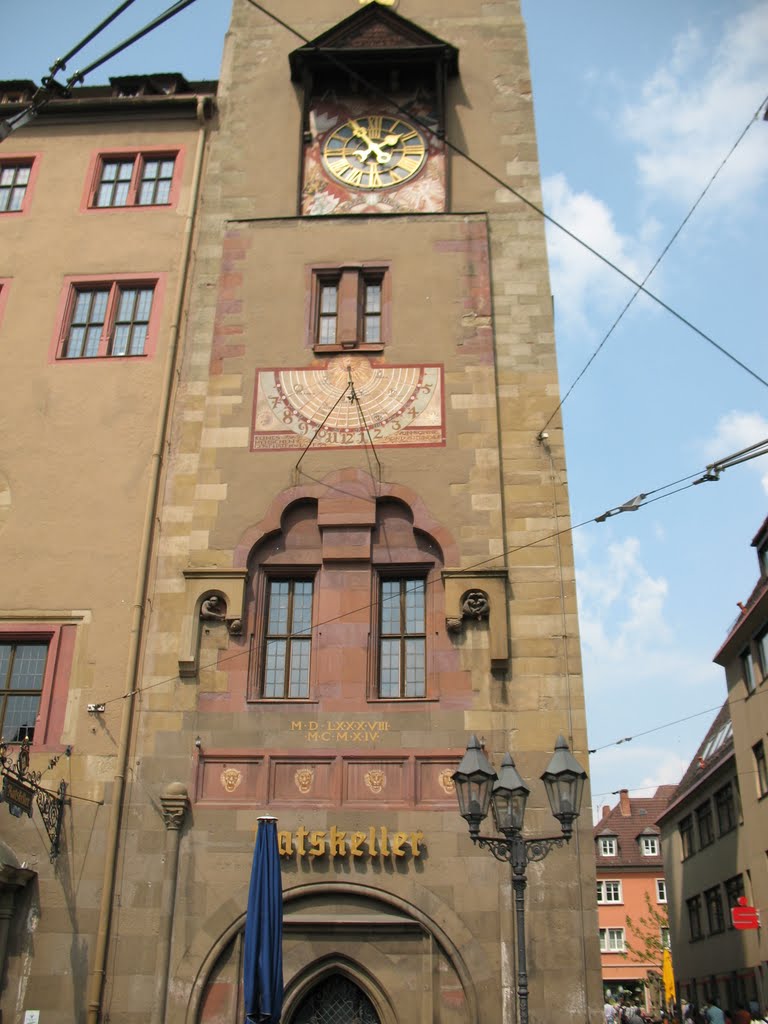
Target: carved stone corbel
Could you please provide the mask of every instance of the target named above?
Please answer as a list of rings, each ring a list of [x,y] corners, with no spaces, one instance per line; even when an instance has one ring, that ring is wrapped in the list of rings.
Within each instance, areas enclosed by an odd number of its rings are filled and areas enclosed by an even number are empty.
[[[204,621],[225,623],[231,634],[240,634],[244,610],[245,590],[248,574],[246,569],[229,569],[218,567],[197,569],[187,569],[183,571],[186,582],[186,606],[182,628],[182,637],[179,661],[179,675],[186,677],[197,675],[201,625]]]
[[[509,645],[507,607],[508,574],[506,569],[466,570],[445,569],[442,574],[445,589],[446,627],[449,633],[461,633],[468,622],[488,620],[491,663],[500,667],[509,661]]]

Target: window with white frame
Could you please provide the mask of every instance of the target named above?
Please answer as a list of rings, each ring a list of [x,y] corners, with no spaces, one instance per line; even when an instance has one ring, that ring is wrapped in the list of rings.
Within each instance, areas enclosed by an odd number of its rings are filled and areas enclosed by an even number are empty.
[[[642,836],[640,842],[641,852],[643,856],[659,856],[659,841],[657,837],[653,836]]]
[[[600,950],[603,952],[624,952],[625,948],[625,934],[623,928],[602,928],[599,930],[600,940]]]
[[[597,880],[597,899],[598,903],[607,904],[623,903],[622,884],[620,880]]]
[[[667,896],[666,883],[665,879],[656,879],[657,903],[667,903]]]
[[[600,837],[598,841],[598,852],[600,856],[615,856],[617,852],[617,840],[612,837]]]

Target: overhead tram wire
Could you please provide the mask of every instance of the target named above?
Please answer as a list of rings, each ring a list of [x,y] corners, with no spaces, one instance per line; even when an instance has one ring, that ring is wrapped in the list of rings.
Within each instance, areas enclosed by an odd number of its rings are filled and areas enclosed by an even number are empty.
[[[750,127],[758,120],[763,109],[768,101],[767,95],[761,103],[711,177],[643,279],[642,286],[646,284],[678,237],[706,195],[712,185],[748,132]],[[637,288],[622,309],[562,398],[540,431],[545,431],[587,371],[639,294],[641,289]]]
[[[362,425],[361,436],[367,436],[374,457],[377,465],[379,482],[381,484],[382,476],[382,467],[366,420],[365,415],[354,385],[350,367],[348,367],[349,381],[351,391],[350,400],[355,402],[358,418]]]
[[[56,60],[49,70],[51,81],[59,71],[65,70],[68,62],[82,49],[129,7],[136,1],[134,0],[125,0],[95,28],[64,55]],[[43,79],[43,84],[46,84],[46,79]]]
[[[61,70],[66,66],[64,61],[78,52],[131,4],[134,0],[127,0],[110,15],[63,58],[59,58],[51,67],[51,75],[44,77],[42,86],[37,89],[33,96],[31,103],[16,115],[0,123],[0,142],[7,138],[13,131],[23,127],[36,117],[40,112],[55,96],[66,97],[72,87],[82,83],[87,75],[191,5],[196,0],[178,0],[157,17],[119,44],[97,59],[76,72],[63,85],[55,80],[55,70]]]
[[[618,274],[642,293],[768,389],[768,381],[688,319],[576,234],[494,172],[474,158],[445,135],[441,141],[451,150],[499,186],[513,195],[532,210]],[[431,136],[435,131],[419,116],[408,110],[333,54],[313,44],[306,36],[273,13],[256,0],[248,0],[249,4],[314,50],[319,55],[342,71],[373,94],[384,100],[391,108],[409,118]]]
[[[352,386],[351,378],[337,399],[332,406],[306,446],[294,467],[294,472],[298,473],[299,467],[304,457],[318,436],[319,432],[324,428],[325,424],[333,413]]]
[[[635,511],[650,503],[670,497],[699,483],[718,481],[720,472],[732,465],[736,465],[762,454],[768,454],[768,439],[749,449],[764,448],[760,452],[744,457],[742,452],[724,458],[707,466],[703,474],[699,472],[639,494],[630,502],[609,511],[611,516],[626,511]],[[547,534],[526,543],[508,549],[465,567],[466,571],[482,567],[557,537],[565,535],[592,523],[600,523],[610,516],[607,512],[595,517],[591,517],[581,522]],[[133,693],[141,694],[158,686],[179,681],[181,677],[177,674],[156,681],[148,685],[102,702],[105,706],[125,699]],[[373,601],[312,625],[312,633],[324,626],[341,620],[352,614],[368,610],[373,607]],[[205,665],[200,666],[201,670],[220,667],[224,663],[249,655],[250,651],[246,649],[219,658]],[[683,481],[691,480],[692,476],[699,478],[682,488],[668,490]],[[722,467],[718,472],[712,473],[713,467]],[[644,500],[653,494],[658,496],[648,501]],[[348,386],[338,400],[343,398]]]

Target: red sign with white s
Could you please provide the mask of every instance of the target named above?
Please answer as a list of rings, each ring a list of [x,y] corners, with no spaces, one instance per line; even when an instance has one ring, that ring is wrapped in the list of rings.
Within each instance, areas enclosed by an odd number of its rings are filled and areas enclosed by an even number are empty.
[[[739,930],[745,930],[756,929],[760,927],[760,922],[759,911],[754,907],[748,905],[745,897],[742,896],[737,899],[737,905],[731,908],[732,921],[735,928]]]

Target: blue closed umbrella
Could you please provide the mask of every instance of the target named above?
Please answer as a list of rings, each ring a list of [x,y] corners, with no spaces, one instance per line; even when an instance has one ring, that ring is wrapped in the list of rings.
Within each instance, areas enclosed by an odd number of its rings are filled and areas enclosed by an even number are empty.
[[[245,930],[244,959],[244,1001],[246,1024],[280,1024],[283,996],[282,947],[282,891],[277,833],[277,818],[260,816],[253,860]]]

